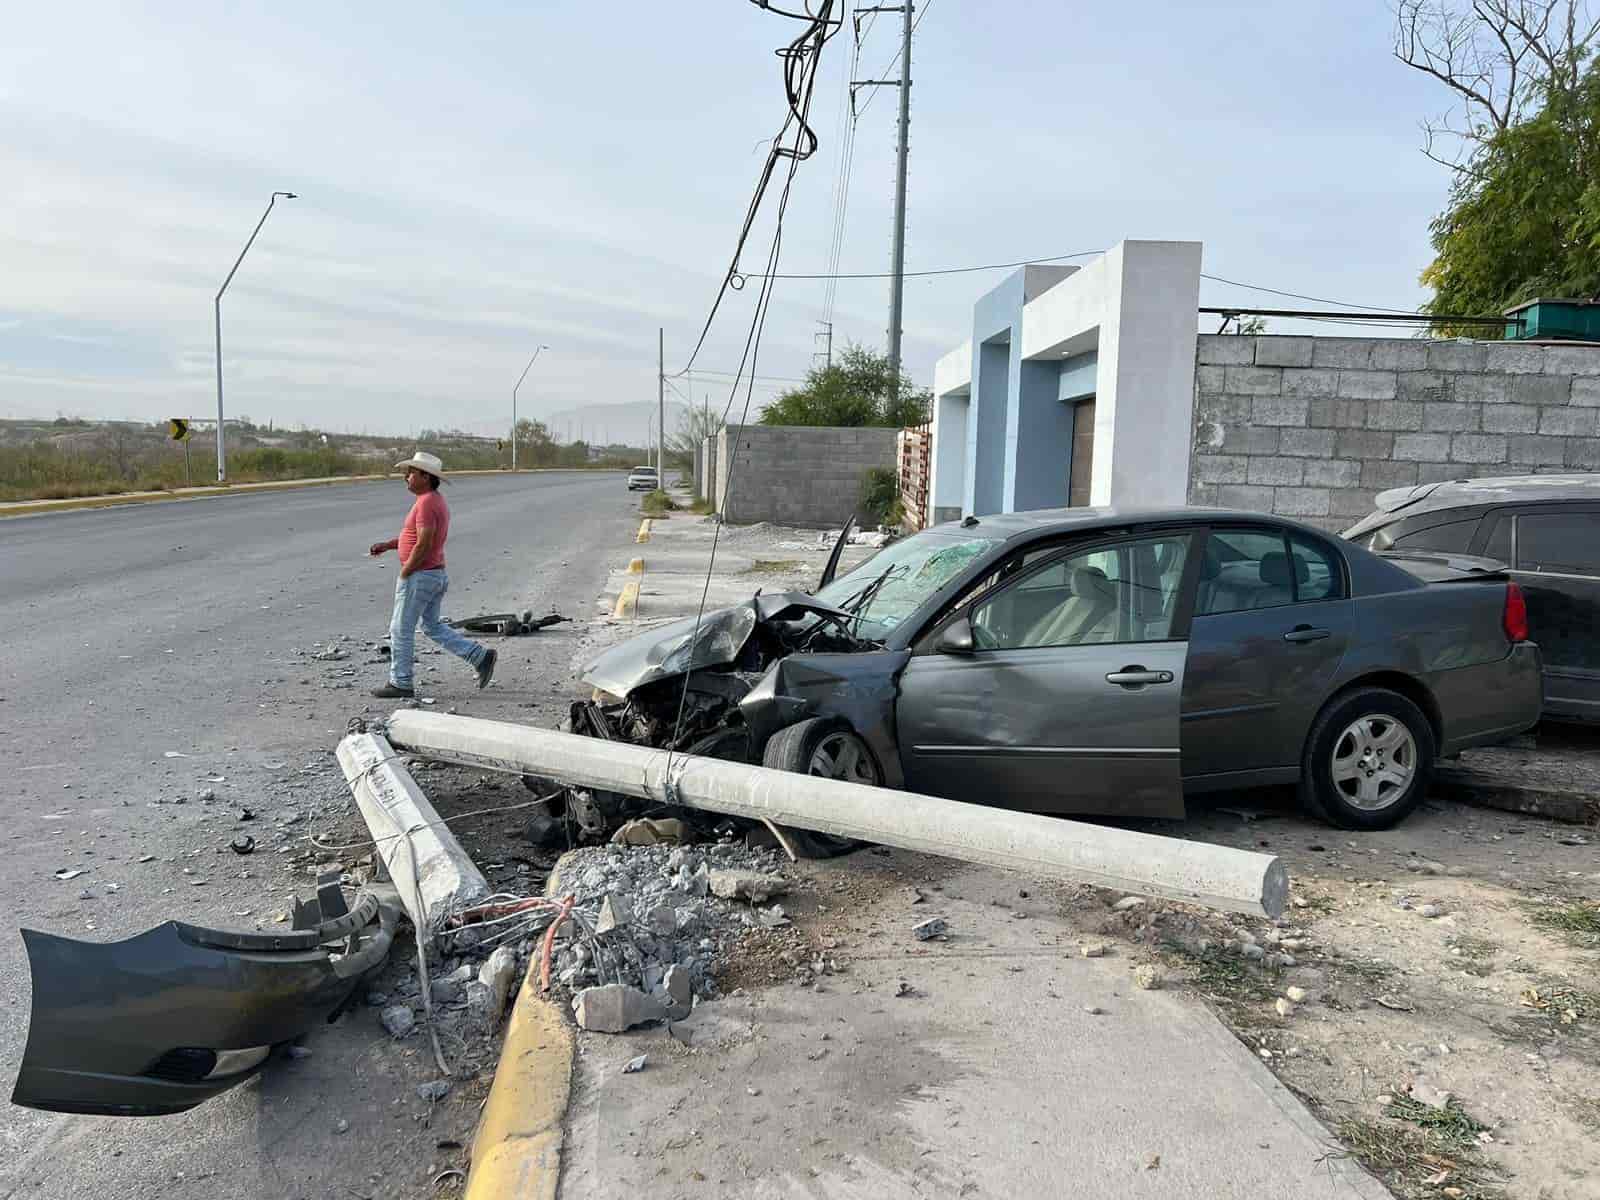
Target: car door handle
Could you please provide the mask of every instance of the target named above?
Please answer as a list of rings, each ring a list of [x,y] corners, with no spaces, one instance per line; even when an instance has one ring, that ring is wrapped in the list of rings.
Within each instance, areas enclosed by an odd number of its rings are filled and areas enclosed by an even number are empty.
[[[1283,635],[1283,640],[1292,643],[1308,643],[1326,639],[1331,636],[1331,630],[1301,625]]]
[[[1132,687],[1153,684],[1164,684],[1173,682],[1174,676],[1172,672],[1163,670],[1153,671],[1147,670],[1140,666],[1130,666],[1116,672],[1109,673],[1104,677],[1108,683],[1128,687]]]

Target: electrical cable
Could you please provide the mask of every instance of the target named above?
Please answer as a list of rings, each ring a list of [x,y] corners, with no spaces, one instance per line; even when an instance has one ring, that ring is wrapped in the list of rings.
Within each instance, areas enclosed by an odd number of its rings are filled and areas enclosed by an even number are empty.
[[[761,340],[774,291],[775,271],[781,251],[785,215],[798,165],[810,154],[800,154],[803,137],[815,138],[807,125],[821,51],[829,38],[824,22],[833,0],[822,0],[816,24],[807,36],[814,39],[808,70],[802,72],[800,96],[797,103],[791,88],[791,110],[798,119],[794,134],[795,145],[776,208],[766,267],[736,376],[720,419],[725,427],[747,366],[749,374],[740,425],[747,422],[753,394]],[[720,521],[715,528],[706,573],[693,627],[689,635],[687,661],[674,725],[673,744],[680,740],[694,662],[723,525]],[[731,492],[739,460],[737,439],[730,448],[726,472],[727,487]],[[665,777],[671,779],[674,750],[668,748]],[[775,143],[775,157],[782,147]]]
[[[775,53],[783,61],[785,89],[788,106],[784,121],[774,139],[747,210],[730,262],[686,366],[675,375],[682,375],[692,368],[728,291],[740,289],[745,285],[737,270],[740,255],[753,227],[767,189],[782,158],[789,158],[792,164],[812,157],[820,143],[808,120],[820,51],[842,23],[832,18],[835,0],[820,0],[817,14],[797,14],[773,8],[767,0],[751,0],[757,7],[807,22],[805,31]],[[792,127],[794,131],[794,145],[788,148],[783,142]]]
[[[913,38],[923,18],[931,6],[934,0],[924,0],[922,7],[915,17],[911,31]],[[878,78],[884,78],[899,64],[904,48],[903,44],[896,52],[893,58]],[[877,88],[872,93],[858,111],[857,116],[863,115],[877,94]]]

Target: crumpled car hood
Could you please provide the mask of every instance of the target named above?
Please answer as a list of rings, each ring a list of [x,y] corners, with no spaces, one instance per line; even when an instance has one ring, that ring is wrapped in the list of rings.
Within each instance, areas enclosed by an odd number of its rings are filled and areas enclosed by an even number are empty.
[[[615,696],[624,697],[640,686],[695,670],[734,664],[758,625],[769,622],[795,620],[807,614],[849,616],[842,610],[801,591],[760,595],[736,605],[706,613],[699,621],[700,630],[692,651],[689,644],[697,625],[693,616],[654,629],[604,651],[584,667],[582,682]]]

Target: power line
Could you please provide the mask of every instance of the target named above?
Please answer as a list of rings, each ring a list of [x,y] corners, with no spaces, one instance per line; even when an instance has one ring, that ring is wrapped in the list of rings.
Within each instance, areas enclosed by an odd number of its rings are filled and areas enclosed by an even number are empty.
[[[736,266],[761,207],[761,203],[781,158],[792,159],[791,165],[810,158],[817,149],[819,139],[809,123],[809,112],[821,50],[842,23],[830,17],[835,0],[821,0],[817,14],[795,13],[771,7],[770,0],[750,0],[763,10],[806,21],[806,30],[775,53],[783,60],[785,89],[788,105],[783,122],[774,138],[747,210],[730,262],[686,366],[674,376],[684,375],[691,369],[708,336],[727,290],[744,286]],[[784,139],[792,127],[795,131],[793,148],[784,146]]]
[[[1249,290],[1320,303],[1332,304],[1342,308],[1369,309],[1391,313],[1401,311],[1399,306],[1388,305],[1380,306],[1353,303],[1262,286],[1202,273],[1201,278],[1215,282],[1245,288]]]
[[[907,277],[918,277],[959,274],[1027,266],[1090,257],[1103,254],[1103,249],[1025,260],[949,268],[908,271],[902,273]],[[780,273],[771,277],[777,279],[808,280],[843,279],[885,279],[894,277],[894,272],[857,272],[853,273]],[[761,275],[740,273],[743,279],[760,279]]]
[[[900,62],[904,47],[896,52],[893,58],[877,78],[887,78],[889,73],[894,70]],[[923,18],[932,4],[934,0],[924,0],[922,8],[916,17],[912,27],[912,35],[914,36]],[[873,90],[856,114],[858,119],[871,104],[877,93]]]

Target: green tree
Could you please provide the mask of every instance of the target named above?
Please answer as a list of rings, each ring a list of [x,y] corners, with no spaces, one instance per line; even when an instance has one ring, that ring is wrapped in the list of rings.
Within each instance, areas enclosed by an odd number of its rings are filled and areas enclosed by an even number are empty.
[[[1399,0],[1394,53],[1399,60],[1445,85],[1458,105],[1454,111],[1424,122],[1425,154],[1454,173],[1448,205],[1430,224],[1435,257],[1420,278],[1435,291],[1425,312],[1491,314],[1540,295],[1588,297],[1600,292],[1600,80],[1593,54],[1600,28],[1584,0],[1407,0]],[[1481,326],[1458,331],[1442,324],[1435,329],[1486,336]]]
[[[1538,296],[1587,298],[1600,295],[1600,73],[1591,64],[1575,93],[1556,95],[1537,115],[1512,125],[1486,143],[1473,162],[1473,169],[1457,177],[1449,206],[1431,223],[1435,258],[1421,276],[1435,292],[1425,309],[1437,313],[1495,313]]]
[[[923,424],[927,421],[932,395],[927,389],[916,390],[908,376],[900,374],[898,389],[892,388],[888,357],[854,344],[847,346],[833,365],[809,370],[803,386],[783,393],[761,412],[761,424],[780,426],[883,426],[901,428]]]

